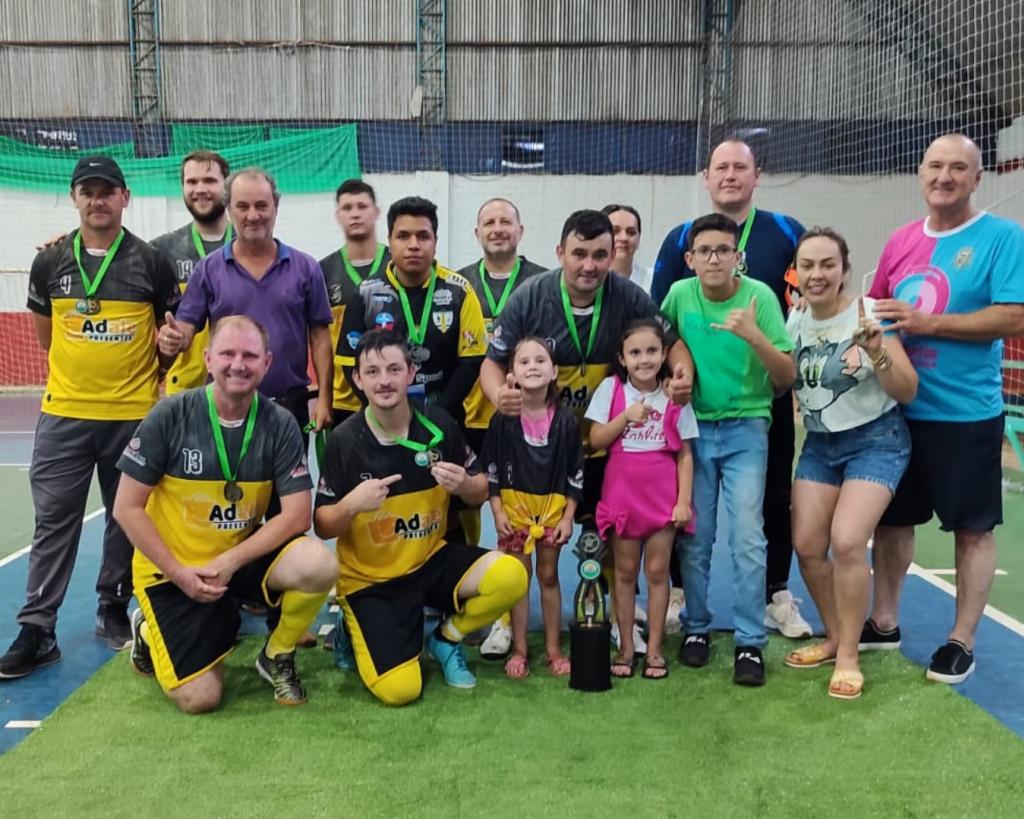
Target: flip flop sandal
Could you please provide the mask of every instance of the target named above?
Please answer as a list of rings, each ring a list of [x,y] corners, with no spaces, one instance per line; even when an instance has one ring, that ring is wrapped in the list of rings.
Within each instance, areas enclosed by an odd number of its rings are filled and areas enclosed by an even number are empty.
[[[624,679],[633,677],[634,675],[637,662],[637,658],[635,654],[627,659],[624,655],[619,654],[613,657],[610,672],[613,677]],[[621,671],[626,673],[616,673]]]
[[[835,663],[836,659],[834,654],[828,654],[821,643],[804,646],[788,653],[784,658],[784,664],[792,668],[803,669],[816,668],[828,664]]]
[[[852,700],[860,697],[862,693],[864,684],[864,677],[860,671],[846,670],[835,670],[832,675],[829,683],[828,692],[829,696],[838,699]]]
[[[506,662],[504,666],[504,671],[507,677],[514,679],[523,679],[530,675],[527,657],[521,654],[512,654]]]
[[[567,657],[561,656],[559,657],[549,657],[547,660],[547,665],[550,673],[554,676],[559,677],[567,675],[571,672],[571,662]]]
[[[652,658],[649,654],[644,658],[642,677],[647,680],[663,680],[667,678],[669,674],[669,670],[667,662],[663,656]]]

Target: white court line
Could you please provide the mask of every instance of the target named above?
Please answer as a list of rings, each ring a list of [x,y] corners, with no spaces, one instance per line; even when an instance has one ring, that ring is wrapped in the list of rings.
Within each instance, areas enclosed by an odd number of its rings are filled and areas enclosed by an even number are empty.
[[[30,463],[0,463],[0,467],[21,468],[26,468],[30,467]]]
[[[332,632],[334,627],[328,624],[324,624],[320,626],[320,627],[318,632],[319,636],[326,636]]]
[[[958,571],[954,568],[945,568],[941,569],[933,569],[929,570],[934,574],[940,576],[955,576]],[[996,576],[1007,576],[1007,572],[996,568],[995,573]]]
[[[4,728],[19,729],[36,729],[42,722],[38,720],[10,720],[5,724]]]
[[[34,430],[27,430],[23,431],[0,431],[0,435],[6,434],[9,435],[30,435],[34,434]]]
[[[950,583],[944,580],[933,572],[912,562],[908,574],[919,577],[926,582],[955,598],[956,594],[956,587]],[[1020,636],[1024,637],[1024,624],[990,605],[985,605],[984,614]]]
[[[32,547],[31,544],[6,557],[0,560],[0,568],[10,563],[31,551]],[[83,518],[83,524],[105,512],[105,507],[101,507]]]

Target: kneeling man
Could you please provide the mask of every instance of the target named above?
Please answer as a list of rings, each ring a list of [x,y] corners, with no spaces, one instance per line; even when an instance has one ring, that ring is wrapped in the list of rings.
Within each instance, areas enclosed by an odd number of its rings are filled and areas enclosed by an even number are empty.
[[[289,411],[258,396],[257,389],[271,362],[266,333],[258,323],[244,316],[228,316],[215,323],[203,358],[214,383],[174,395],[159,403],[142,422],[117,463],[122,475],[113,513],[134,546],[133,577],[140,608],[132,614],[132,664],[140,674],[154,674],[167,696],[184,712],[201,714],[220,705],[223,683],[223,661],[235,645],[240,622],[238,600],[258,601],[281,610],[281,619],[257,657],[256,671],[273,686],[277,703],[298,706],[308,698],[295,669],[295,643],[315,618],[338,575],[337,560],[322,543],[303,534],[311,524],[311,485],[303,438]],[[282,511],[261,525],[273,489],[280,496]]]
[[[423,606],[434,607],[447,614],[426,640],[427,651],[440,663],[448,685],[471,689],[477,681],[466,665],[461,645],[464,636],[496,620],[526,594],[528,581],[524,566],[515,557],[446,540],[452,497],[457,496],[468,506],[480,506],[488,495],[487,478],[475,469],[476,455],[468,448],[457,422],[435,404],[411,405],[406,393],[416,374],[405,338],[391,330],[373,330],[363,335],[355,349],[354,383],[365,395],[369,405],[334,429],[328,442],[316,500],[315,525],[320,537],[337,537],[344,621],[362,680],[377,698],[388,705],[404,705],[418,698],[423,687],[419,660],[423,645]]]

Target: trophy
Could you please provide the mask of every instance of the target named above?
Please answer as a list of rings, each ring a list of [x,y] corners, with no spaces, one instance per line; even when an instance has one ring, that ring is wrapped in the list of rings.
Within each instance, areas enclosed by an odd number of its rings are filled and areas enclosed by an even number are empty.
[[[600,560],[606,546],[595,531],[584,531],[579,538],[573,552],[578,559],[578,572],[580,580],[574,595],[574,616],[570,624],[570,647],[571,667],[569,684],[571,688],[582,691],[604,691],[611,688],[610,662],[610,624],[607,618],[605,596],[600,584],[602,570]]]

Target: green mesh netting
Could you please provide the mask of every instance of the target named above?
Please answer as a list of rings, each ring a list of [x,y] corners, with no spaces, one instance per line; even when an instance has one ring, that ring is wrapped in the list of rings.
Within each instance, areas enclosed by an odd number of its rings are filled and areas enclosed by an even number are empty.
[[[287,193],[333,191],[342,180],[360,176],[356,124],[319,129],[249,126],[175,125],[170,126],[171,154],[165,157],[139,159],[134,156],[134,144],[130,142],[107,146],[90,152],[108,155],[118,160],[132,194],[139,196],[178,196],[180,192],[180,166],[183,156],[193,150],[202,148],[220,152],[235,170],[248,166],[259,166],[274,176],[280,189]],[[30,146],[13,139],[0,137],[0,187],[62,193],[68,191],[71,174],[80,153],[68,153]]]

